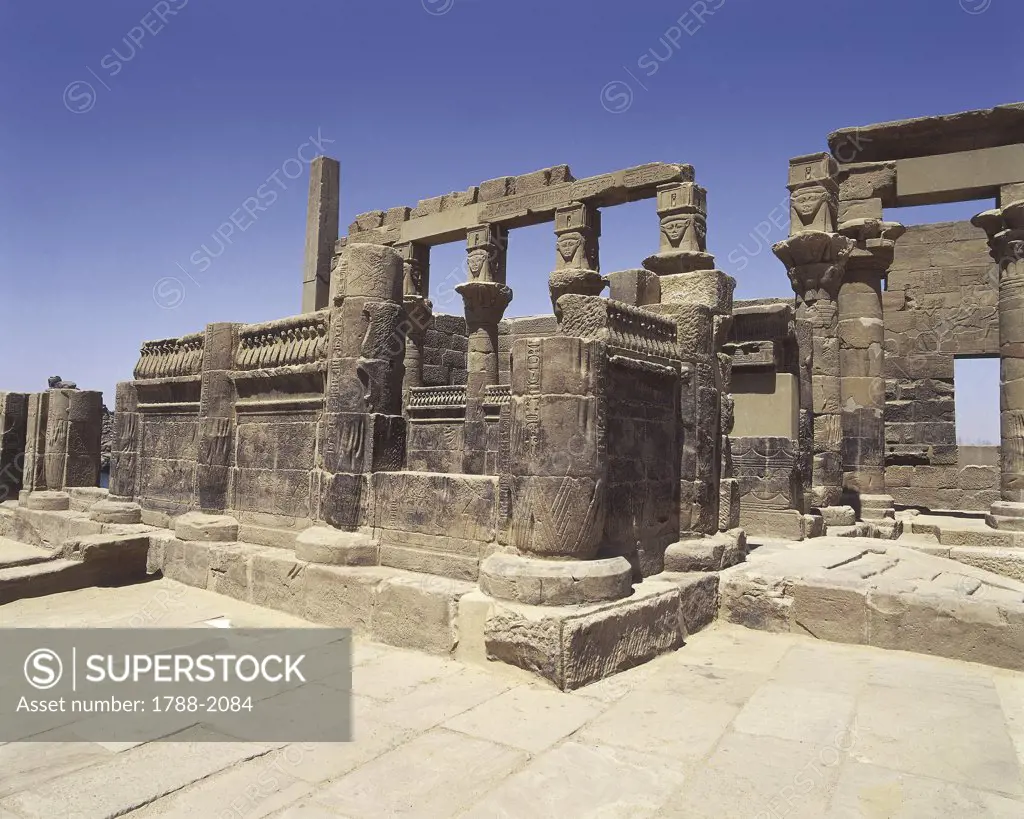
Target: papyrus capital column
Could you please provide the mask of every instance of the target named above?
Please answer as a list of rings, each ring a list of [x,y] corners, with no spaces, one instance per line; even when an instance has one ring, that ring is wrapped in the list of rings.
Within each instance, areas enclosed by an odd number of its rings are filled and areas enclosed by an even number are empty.
[[[512,297],[512,290],[502,283],[478,279],[455,286],[464,301],[468,338],[465,437],[463,470],[469,474],[483,474],[486,448],[486,422],[484,418],[483,401],[485,387],[498,383],[498,326]]]
[[[829,154],[821,153],[794,158],[790,163],[788,187],[791,195],[790,237],[774,245],[773,252],[784,264],[797,299],[796,324],[810,332],[797,332],[801,342],[800,359],[801,412],[810,412],[813,420],[811,487],[805,499],[805,508],[818,508],[838,504],[842,493],[842,463],[840,451],[842,431],[837,299],[847,260],[855,244],[852,240],[835,232],[838,204],[837,164]]]
[[[998,209],[987,211],[973,218],[972,223],[985,230],[988,237],[991,255],[998,265],[998,308],[1000,363],[1000,470],[1001,474],[1000,487],[1001,500],[994,503],[987,519],[990,525],[997,528],[1024,531],[1024,200],[1011,202]]]
[[[884,523],[894,519],[893,499],[885,493],[885,429],[884,330],[881,292],[893,259],[896,241],[906,230],[902,224],[871,218],[859,218],[842,222],[838,231],[854,243],[847,259],[838,297],[838,328],[841,386],[843,486],[864,519]]]
[[[416,242],[405,242],[394,246],[402,260],[403,272],[403,296],[405,343],[403,394],[403,408],[407,402],[408,391],[412,388],[423,386],[423,357],[424,335],[432,317],[432,304],[429,299],[429,270],[430,246]]]

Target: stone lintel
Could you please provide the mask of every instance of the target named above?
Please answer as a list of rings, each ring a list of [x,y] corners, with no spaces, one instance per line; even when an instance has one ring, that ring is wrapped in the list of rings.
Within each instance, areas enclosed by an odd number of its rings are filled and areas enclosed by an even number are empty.
[[[902,159],[897,162],[896,204],[900,206],[926,205],[999,196],[1001,186],[1024,181],[1024,143]],[[1024,132],[1020,137],[1024,142]]]
[[[504,183],[497,196],[485,200],[482,185],[479,201],[465,201],[441,197],[436,211],[427,213],[421,207],[411,211],[409,219],[400,223],[380,226],[384,215],[373,224],[365,220],[352,226],[368,233],[352,231],[348,240],[386,244],[415,241],[428,245],[444,244],[464,238],[468,229],[485,222],[509,228],[525,227],[552,221],[556,210],[573,202],[582,202],[594,208],[612,206],[655,197],[658,186],[676,182],[693,182],[694,171],[691,165],[655,162],[575,181],[566,167],[564,173],[556,173],[558,166],[547,177],[541,178],[535,173],[512,178],[501,178]]]
[[[841,163],[883,161],[1009,145],[1024,142],[1024,103],[1016,102],[991,108],[838,129],[829,134],[828,143],[834,157]]]

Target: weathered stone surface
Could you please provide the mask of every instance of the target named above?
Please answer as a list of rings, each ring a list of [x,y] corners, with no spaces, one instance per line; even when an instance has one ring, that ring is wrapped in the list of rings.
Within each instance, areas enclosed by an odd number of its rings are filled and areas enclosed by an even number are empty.
[[[1019,104],[1009,104],[992,108],[839,129],[828,134],[828,142],[834,156],[841,162],[883,162],[910,157],[948,153],[984,147],[1004,145],[1019,142],[1024,115]]]
[[[147,535],[137,534],[95,534],[68,539],[61,547],[61,556],[67,559],[85,562],[110,562],[114,564],[132,565],[140,576],[145,567],[149,541]]]
[[[217,542],[227,542],[237,540],[238,532],[238,523],[235,518],[225,515],[210,515],[197,512],[191,512],[175,518],[174,527],[174,533],[177,538],[184,541]]]
[[[661,303],[661,293],[660,278],[655,273],[642,269],[629,269],[610,273],[607,277],[610,284],[609,299],[636,306],[642,306]]]
[[[318,526],[304,530],[296,539],[295,554],[297,559],[314,563],[333,565],[376,565],[378,561],[378,549],[372,538],[362,533],[342,531],[332,527]]]
[[[680,591],[680,612],[686,635],[692,635],[711,624],[717,616],[719,600],[719,573],[709,573],[691,572],[672,579]],[[668,579],[667,573],[663,578]]]
[[[60,511],[70,509],[71,498],[66,492],[46,490],[44,491],[33,492],[26,497],[25,504],[27,509],[42,511]]]
[[[852,507],[846,506],[832,506],[822,508],[819,510],[826,526],[830,527],[835,526],[853,526],[856,522],[856,512]]]
[[[791,631],[834,640],[931,654],[1013,668],[1023,667],[1015,647],[1024,639],[1024,584],[947,559],[873,541],[824,538],[798,551],[772,551],[749,563],[724,572],[720,582],[723,618],[749,627],[773,631]]]
[[[496,604],[485,623],[485,642],[488,656],[532,671],[550,680],[563,690],[571,690],[647,660],[680,645],[684,636],[680,610],[680,591],[670,584],[648,580],[639,586],[633,596],[624,600],[569,609],[553,607],[537,607],[508,603]]]
[[[746,537],[743,529],[735,529],[709,537],[678,541],[670,545],[665,554],[665,570],[669,572],[705,572],[718,571],[744,561],[747,554]]]
[[[845,544],[900,533],[893,506],[988,508],[997,538],[1022,525],[1013,505],[1024,501],[1024,303],[1013,253],[1024,218],[1018,179],[995,180],[1012,145],[986,145],[981,155],[890,156],[895,130],[876,127],[885,150],[850,155],[852,133],[843,133],[833,152],[796,157],[788,165],[790,236],[774,246],[797,297],[733,303],[734,282],[707,251],[708,197],[689,166],[653,163],[578,181],[560,165],[357,216],[348,236],[332,242],[330,216],[337,208],[336,162],[319,159],[312,171],[303,315],[255,324],[212,324],[200,333],[144,343],[133,380],[117,388],[110,497],[76,496],[64,512],[31,508],[37,491],[94,483],[90,397],[61,385],[25,400],[23,503],[2,513],[1,529],[47,545],[121,526],[175,526],[151,537],[151,564],[218,593],[337,623],[350,616],[363,632],[447,655],[456,649],[460,602],[477,581],[485,592],[464,605],[476,655],[489,650],[571,687],[662,651],[694,624],[706,624],[718,602],[717,575],[748,556],[740,526],[763,542],[817,538],[828,524]],[[1002,355],[1002,461],[973,462],[957,447],[953,371],[956,356]],[[553,314],[507,320],[506,260],[510,230],[554,220]],[[846,602],[829,574],[810,592],[778,587],[731,596],[728,611],[771,628],[787,626],[794,606],[802,626],[842,636]],[[656,197],[660,246],[643,266],[601,277],[598,254],[601,208]],[[913,199],[968,193],[997,197],[999,207],[968,222],[904,228],[883,220],[885,210]],[[466,270],[439,290],[430,287],[430,247],[465,240]],[[453,287],[464,298],[464,316],[434,314],[428,295],[450,296]],[[962,124],[928,124],[925,132],[966,139]],[[662,600],[649,591],[665,573],[676,574]],[[992,124],[1006,113],[988,113],[966,119]],[[485,622],[509,618],[491,637]],[[675,606],[675,627],[662,619]]]
[[[432,653],[446,655],[453,653],[458,643],[457,619],[459,598],[474,589],[470,583],[407,573],[384,580],[377,590],[371,634],[374,640],[401,647],[414,648]]]
[[[487,558],[480,567],[480,589],[496,599],[535,605],[551,606],[592,603],[623,598],[632,592],[632,567],[624,557],[597,560],[575,561],[542,560],[503,554],[494,554]]]
[[[106,500],[101,500],[91,505],[88,513],[90,519],[102,523],[134,524],[141,523],[142,517],[142,510],[138,504],[129,502],[118,502]]]
[[[70,509],[74,511],[87,512],[95,504],[100,501],[111,500],[109,489],[98,487],[71,487],[66,491],[70,498]]]

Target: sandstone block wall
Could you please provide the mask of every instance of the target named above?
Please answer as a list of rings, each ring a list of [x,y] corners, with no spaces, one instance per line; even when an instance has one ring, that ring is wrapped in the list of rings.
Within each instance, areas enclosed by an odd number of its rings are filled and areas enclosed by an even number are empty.
[[[465,385],[467,380],[467,357],[468,343],[466,323],[464,317],[437,313],[433,319],[430,327],[425,331],[423,359],[424,363],[423,378],[424,386]],[[516,339],[529,337],[542,338],[557,334],[557,321],[553,315],[543,315],[502,320],[499,324],[498,345],[499,355],[499,384],[510,384],[510,355],[512,345]]]
[[[997,279],[984,232],[965,221],[913,226],[898,240],[884,298],[886,397],[886,487],[897,503],[935,508],[986,509],[998,496],[998,468],[959,464],[956,434],[954,357],[998,355]]]
[[[543,338],[556,335],[558,331],[557,322],[553,314],[506,319],[499,323],[498,348],[499,352],[499,382],[503,384],[510,384],[510,352],[515,341],[520,338]]]
[[[471,581],[476,580],[480,561],[497,548],[496,508],[497,478],[490,476],[447,475],[407,472],[391,472],[373,474],[372,508],[368,517],[380,539],[380,564],[415,571],[423,571]]]
[[[424,335],[423,366],[423,385],[430,386],[465,385],[467,380],[467,361],[468,341],[465,317],[443,314],[436,314]]]
[[[607,410],[608,489],[603,549],[610,555],[620,554],[634,560],[644,577],[660,571],[665,548],[677,539],[679,526],[680,435],[677,379],[664,373],[650,372],[620,364],[609,368]]]
[[[139,457],[140,461],[138,495],[145,507],[174,515],[191,510],[194,498],[198,452],[198,413],[183,413],[152,414],[141,427],[141,438],[139,444]]]

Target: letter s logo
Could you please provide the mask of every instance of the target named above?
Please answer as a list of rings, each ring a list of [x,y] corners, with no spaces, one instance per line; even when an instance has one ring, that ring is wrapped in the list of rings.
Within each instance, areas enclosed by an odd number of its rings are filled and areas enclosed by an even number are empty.
[[[45,648],[35,650],[29,654],[25,661],[24,668],[25,677],[29,684],[40,690],[45,690],[53,687],[60,681],[63,671],[62,663],[58,655],[53,650]]]

